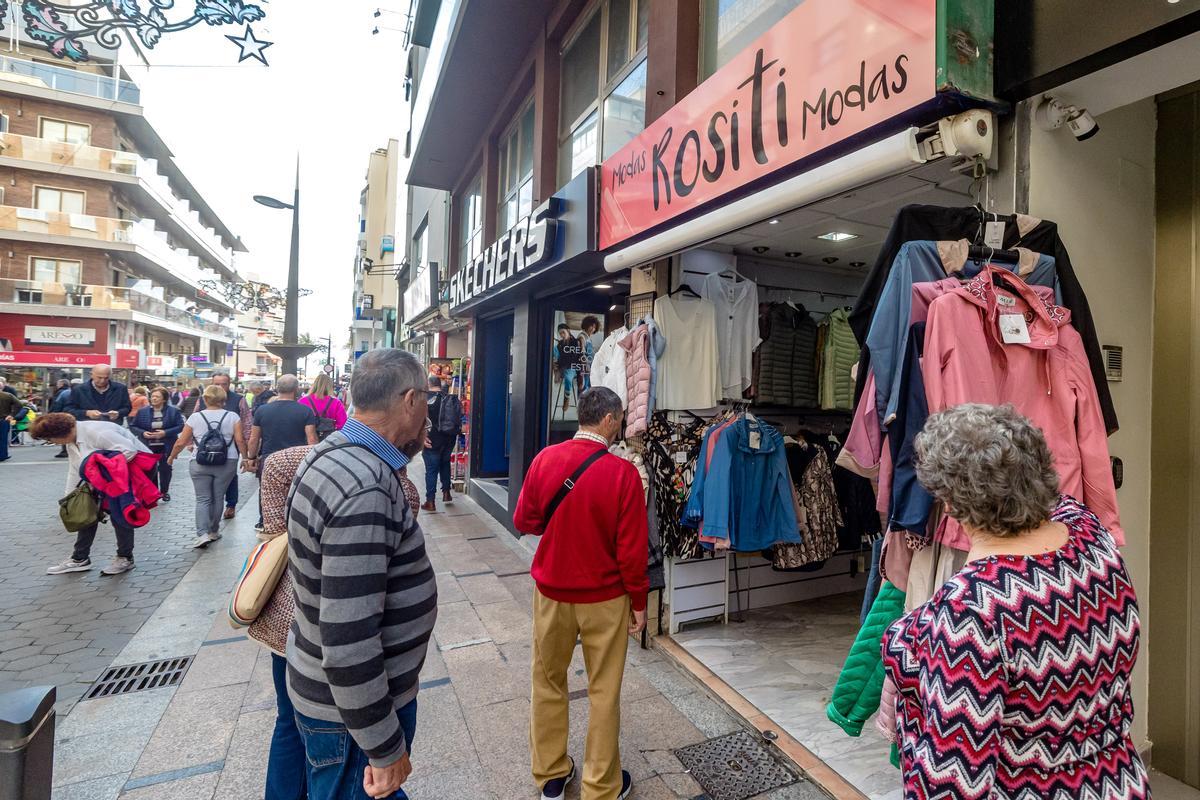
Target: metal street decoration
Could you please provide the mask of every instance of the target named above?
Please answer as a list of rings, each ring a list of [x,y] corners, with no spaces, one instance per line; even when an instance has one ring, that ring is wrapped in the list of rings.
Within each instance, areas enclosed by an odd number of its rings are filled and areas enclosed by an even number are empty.
[[[241,283],[234,283],[207,279],[200,281],[200,285],[205,291],[222,297],[239,311],[257,311],[265,313],[274,309],[286,307],[286,295],[285,291],[265,283],[247,280]],[[313,290],[302,289],[297,293],[300,297],[311,295]]]
[[[122,43],[122,31],[129,31],[148,49],[153,49],[164,35],[183,31],[202,23],[212,26],[246,25],[242,36],[225,36],[240,47],[239,63],[251,57],[267,65],[263,50],[272,43],[256,39],[249,24],[265,19],[265,12],[260,6],[237,0],[193,0],[194,7],[190,16],[170,21],[166,13],[175,7],[175,0],[87,0],[79,5],[49,0],[21,0],[20,4],[26,34],[56,57],[83,63],[90,58],[84,42],[89,39],[108,49],[118,49]],[[0,29],[8,12],[11,0],[0,0]]]

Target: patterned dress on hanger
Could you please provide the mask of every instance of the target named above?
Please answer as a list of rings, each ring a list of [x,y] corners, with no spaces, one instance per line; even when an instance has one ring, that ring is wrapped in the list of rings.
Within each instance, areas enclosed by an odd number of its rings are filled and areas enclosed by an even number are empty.
[[[699,545],[698,532],[681,524],[682,515],[692,483],[707,421],[698,419],[688,423],[674,423],[669,420],[667,413],[659,411],[652,415],[645,437],[645,459],[653,489],[655,510],[658,518],[663,555],[672,558],[694,558],[702,556],[705,552]]]
[[[823,448],[806,442],[788,447],[788,461],[797,500],[801,542],[777,544],[771,550],[772,567],[777,570],[791,570],[824,561],[834,555],[839,545],[838,530],[842,524],[842,516],[834,486],[829,460]]]

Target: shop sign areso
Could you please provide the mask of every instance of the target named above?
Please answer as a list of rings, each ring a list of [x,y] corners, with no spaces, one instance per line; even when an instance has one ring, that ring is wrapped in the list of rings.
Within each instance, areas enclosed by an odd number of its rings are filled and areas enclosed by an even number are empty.
[[[450,278],[449,301],[452,310],[477,296],[489,291],[514,278],[551,262],[555,255],[562,201],[556,197],[551,197],[487,248],[470,264],[460,269]]]
[[[806,0],[610,159],[601,168],[599,246],[605,249],[833,145],[935,97],[935,52],[936,0]]]
[[[25,340],[27,344],[68,345],[78,345],[85,346],[92,345],[96,338],[94,328],[64,327],[56,327],[36,325],[25,325]]]
[[[110,356],[106,354],[86,353],[0,351],[0,366],[7,365],[56,367],[87,367],[111,363]]]

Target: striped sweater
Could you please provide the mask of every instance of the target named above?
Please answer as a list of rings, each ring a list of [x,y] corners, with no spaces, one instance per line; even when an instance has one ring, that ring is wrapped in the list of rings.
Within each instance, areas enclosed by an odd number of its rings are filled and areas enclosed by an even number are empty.
[[[289,563],[295,589],[296,613],[287,646],[289,695],[300,714],[343,724],[374,767],[393,763],[408,751],[396,712],[416,697],[419,677],[438,609],[435,577],[425,551],[423,535],[408,504],[399,476],[387,463],[365,446],[348,443],[344,433],[337,432],[312,449],[299,470],[288,500]]]

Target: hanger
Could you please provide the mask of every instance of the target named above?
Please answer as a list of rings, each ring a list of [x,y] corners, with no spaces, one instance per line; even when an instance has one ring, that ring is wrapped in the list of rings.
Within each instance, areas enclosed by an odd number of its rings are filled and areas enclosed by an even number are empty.
[[[973,245],[969,248],[968,257],[972,260],[978,262],[982,261],[986,263],[997,262],[1016,264],[1020,262],[1020,253],[1015,250],[999,250],[984,246]]]
[[[677,294],[686,292],[688,294],[697,299],[702,299],[700,295],[691,288],[689,284],[685,283],[681,284],[667,295],[671,298]]]

